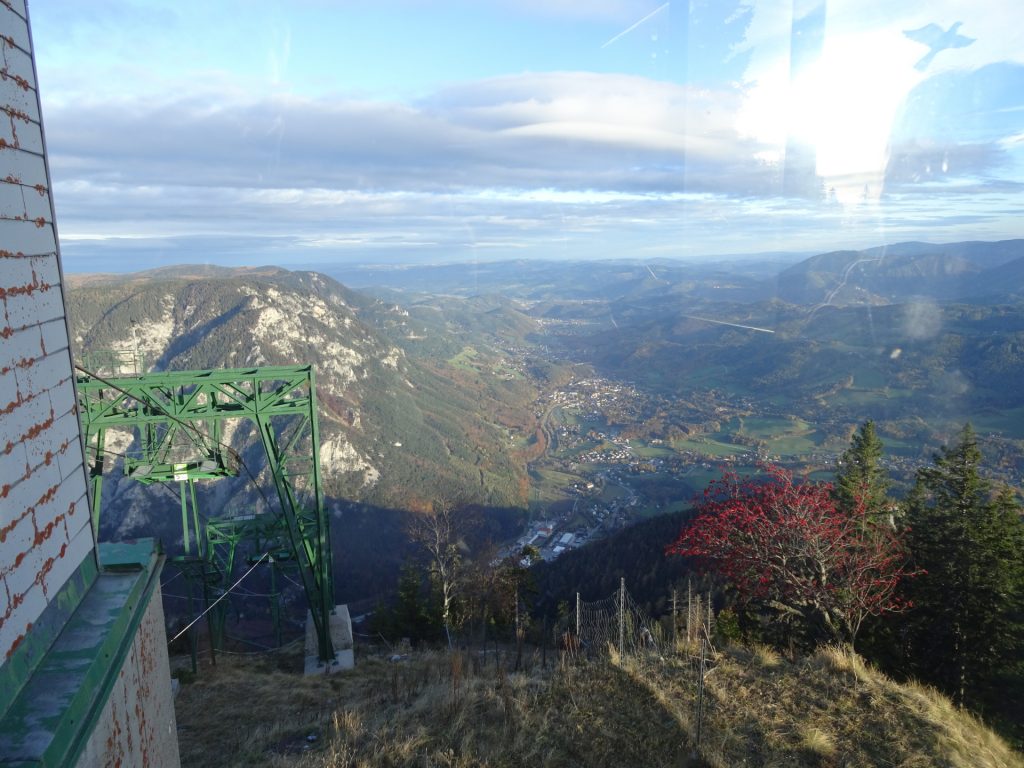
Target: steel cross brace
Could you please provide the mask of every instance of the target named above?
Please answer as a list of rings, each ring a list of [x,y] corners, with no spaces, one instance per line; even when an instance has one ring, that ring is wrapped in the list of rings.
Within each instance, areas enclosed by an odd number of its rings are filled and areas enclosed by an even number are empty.
[[[297,564],[317,633],[319,658],[324,662],[335,659],[328,620],[334,606],[329,520],[325,512],[319,458],[320,443],[314,369],[309,365],[197,371],[176,371],[112,377],[80,373],[75,381],[86,444],[92,453],[90,471],[93,482],[92,512],[94,529],[99,532],[102,482],[108,452],[105,446],[108,429],[132,430],[138,450],[124,460],[127,474],[143,482],[178,480],[183,487],[195,481],[237,474],[237,453],[221,442],[222,422],[231,419],[247,419],[258,427],[280,508],[272,511],[282,524],[288,547]],[[195,532],[198,550],[205,558],[215,557],[206,530]],[[187,546],[189,532],[186,526],[182,537]]]

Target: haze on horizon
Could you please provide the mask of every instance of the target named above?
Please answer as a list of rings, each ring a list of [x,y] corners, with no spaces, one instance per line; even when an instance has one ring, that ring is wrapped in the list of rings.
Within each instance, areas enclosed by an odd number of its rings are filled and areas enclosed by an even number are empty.
[[[65,270],[126,271],[179,263],[316,265],[488,261],[499,259],[680,258],[775,251],[815,252],[904,241],[997,240],[1024,236],[1024,13],[1015,2],[907,2],[832,0],[806,4],[766,0],[702,4],[649,0],[457,2],[288,0],[210,3],[193,0],[113,0],[98,5],[58,0],[30,4]]]

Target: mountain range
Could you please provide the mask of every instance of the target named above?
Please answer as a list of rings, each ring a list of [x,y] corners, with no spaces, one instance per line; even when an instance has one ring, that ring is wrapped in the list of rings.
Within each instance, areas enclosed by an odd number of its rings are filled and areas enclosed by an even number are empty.
[[[406,553],[402,517],[440,502],[476,505],[491,510],[489,536],[508,537],[532,499],[528,464],[544,450],[539,396],[585,370],[691,401],[705,391],[711,420],[726,396],[733,411],[809,422],[817,443],[842,444],[855,423],[874,417],[887,438],[917,452],[935,445],[936,425],[982,418],[995,429],[1024,399],[1024,307],[1017,297],[1024,286],[1024,240],[994,243],[902,244],[860,251],[835,251],[795,262],[793,257],[700,264],[665,262],[502,262],[465,266],[333,269],[362,283],[390,278],[387,284],[355,290],[322,273],[279,269],[183,266],[125,275],[70,275],[69,314],[76,354],[86,367],[103,368],[113,350],[143,359],[139,370],[178,370],[313,363],[318,375],[324,484],[340,538],[350,543],[339,566],[360,595],[382,588],[378,577],[395,571]],[[116,477],[104,495],[125,513],[107,524],[108,535],[129,536],[148,530],[173,540],[176,516],[169,493],[156,514],[152,492]],[[202,502],[210,508],[243,510],[256,499],[244,479],[211,483]],[[227,437],[253,467],[263,466],[256,435],[242,428]],[[1011,467],[1021,453],[1010,445],[1006,459]],[[117,449],[130,450],[130,437],[121,434]]]

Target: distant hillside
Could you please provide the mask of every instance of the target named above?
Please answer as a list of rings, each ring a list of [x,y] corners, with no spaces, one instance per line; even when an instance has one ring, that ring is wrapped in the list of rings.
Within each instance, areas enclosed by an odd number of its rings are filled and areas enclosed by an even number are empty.
[[[564,553],[554,561],[537,563],[531,570],[538,592],[536,598],[538,611],[554,616],[560,601],[571,601],[578,591],[582,600],[591,601],[608,597],[618,589],[620,579],[625,578],[632,596],[653,616],[661,616],[669,610],[671,584],[684,583],[691,570],[684,558],[664,556],[665,546],[676,538],[690,515],[689,511],[661,515],[635,524],[604,539]]]
[[[226,267],[210,264],[182,264],[155,268],[136,272],[120,273],[82,273],[66,275],[67,282],[76,287],[80,287],[84,285],[144,283],[162,280],[181,280],[205,278],[220,278],[250,276],[283,276],[288,270],[272,266],[258,266]]]
[[[827,304],[836,306],[896,302],[923,296],[942,299],[963,298],[973,296],[1008,296],[1020,289],[1020,283],[1011,286],[1000,279],[1000,267],[1024,257],[1024,239],[993,242],[965,242],[948,244],[902,243],[856,251],[837,251],[813,256],[780,272],[775,283],[777,297],[791,303],[812,305]]]
[[[973,280],[972,287],[972,294],[979,296],[1007,296],[1024,297],[1024,255],[984,272]]]
[[[991,242],[973,241],[939,244],[908,241],[859,250],[840,250],[804,257],[792,253],[753,255],[745,259],[645,260],[624,259],[597,262],[526,260],[414,266],[374,265],[334,268],[332,275],[356,287],[370,289],[375,293],[455,295],[465,297],[495,293],[532,303],[594,302],[707,301],[749,302],[779,300],[798,305],[873,305],[924,297],[946,300],[980,297],[1002,302],[1021,295],[1024,283],[1019,260],[1024,259],[1024,239]],[[1017,260],[1017,268],[1006,267]]]
[[[632,318],[628,311],[615,311],[615,327],[569,328],[559,338],[571,358],[589,363],[605,375],[627,379],[661,391],[713,388],[734,397],[771,398],[797,413],[808,414],[814,409],[828,409],[828,418],[856,422],[868,418],[888,421],[944,415],[960,418],[1024,405],[1024,304],[948,303],[923,300],[888,305],[801,307],[778,302],[671,307],[664,304]]]
[[[551,261],[535,259],[422,266],[390,266],[380,265],[337,268],[331,274],[352,285],[379,293],[383,290],[411,294],[425,293],[454,295],[466,297],[499,293],[505,296],[532,302],[569,300],[578,301],[604,301],[617,299],[677,295],[681,292],[739,300],[751,300],[765,296],[764,280],[778,272],[781,264],[789,264],[800,258],[794,254],[764,254],[742,259],[660,260]]]
[[[506,651],[499,660],[471,652],[414,654],[389,662],[387,656],[359,655],[354,671],[329,677],[301,678],[289,671],[299,660],[279,655],[252,659],[224,658],[182,689],[175,702],[183,768],[230,768],[262,765],[280,768],[326,768],[330,766],[448,766],[453,768],[515,766],[679,766],[820,768],[824,766],[900,766],[960,768],[1023,768],[1024,759],[972,716],[956,710],[947,699],[921,686],[894,684],[848,651],[829,649],[791,663],[770,651],[729,648],[709,657],[698,761],[689,760],[698,738],[696,668],[691,652],[653,654],[619,663],[562,661],[549,649],[544,669],[540,652],[525,654],[522,671],[513,672],[515,652]]]

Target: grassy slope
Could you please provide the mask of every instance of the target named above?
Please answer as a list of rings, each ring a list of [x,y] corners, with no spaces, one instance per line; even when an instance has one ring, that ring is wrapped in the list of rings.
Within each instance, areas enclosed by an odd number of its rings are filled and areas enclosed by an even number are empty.
[[[790,663],[769,649],[736,649],[719,656],[707,677],[708,709],[701,752],[710,765],[724,767],[741,765],[788,766],[878,766],[972,768],[1021,767],[1024,761],[997,736],[969,714],[957,711],[946,697],[920,685],[899,685],[866,665],[861,658],[845,650],[832,648]],[[685,719],[693,712],[694,690],[675,659],[665,665],[653,666],[640,676],[665,701],[666,707]]]
[[[290,668],[297,660],[269,656],[256,660],[225,659],[181,691],[176,703],[183,765],[318,768],[329,766],[539,766],[686,766],[694,731],[695,694],[693,665],[684,654],[623,663],[557,664],[552,652],[545,670],[534,656],[523,673],[496,672],[493,656],[485,663],[475,654],[422,654],[394,664],[381,658],[361,658],[355,672],[330,678],[298,678]],[[718,656],[708,677],[702,755],[710,766],[938,766],[982,768],[1022,768],[1024,761],[975,719],[954,710],[946,699],[924,688],[894,684],[845,651],[830,650],[791,663],[766,650],[731,650]]]

